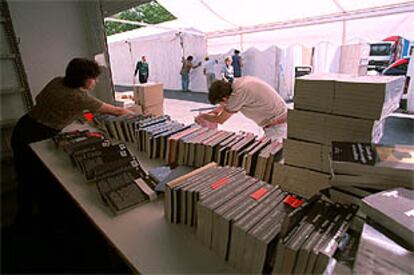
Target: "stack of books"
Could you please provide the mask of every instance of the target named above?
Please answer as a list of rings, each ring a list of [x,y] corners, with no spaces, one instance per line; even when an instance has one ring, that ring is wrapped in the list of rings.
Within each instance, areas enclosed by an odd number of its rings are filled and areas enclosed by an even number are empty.
[[[201,167],[213,161],[223,166],[243,167],[249,175],[270,183],[273,173],[274,163],[282,161],[282,144],[277,141],[272,142],[266,137],[259,138],[253,134],[243,132],[237,133],[202,127],[194,124],[185,125],[172,120],[166,115],[157,117],[140,115],[132,116],[122,116],[116,117],[108,115],[99,115],[94,118],[96,126],[104,131],[112,138],[135,144],[138,150],[147,154],[149,158],[159,158],[165,160],[167,164],[173,167],[177,165],[182,166]]]
[[[102,199],[115,214],[119,214],[133,206],[156,199],[156,194],[153,190],[155,186],[146,172],[142,167],[136,157],[132,155],[124,143],[113,144],[110,140],[100,133],[93,133],[86,131],[76,131],[58,135],[53,139],[56,145],[64,150],[69,156],[73,165],[78,168],[87,180],[95,183]]]
[[[259,138],[250,133],[235,133],[200,127],[198,126],[192,126],[192,127],[169,137],[167,146],[166,161],[172,165],[176,164],[196,167],[200,167],[213,161],[222,166],[228,166],[241,167],[245,168],[248,175],[255,176],[260,179],[270,182],[272,174],[273,164],[281,160],[282,144],[276,141],[272,142],[266,137]]]
[[[304,200],[283,190],[278,186],[271,185],[260,180],[249,176],[242,169],[233,167],[221,167],[214,163],[210,163],[166,184],[165,201],[165,217],[170,223],[182,224],[195,229],[197,238],[207,247],[239,271],[249,273],[270,273],[273,267],[273,272],[299,273],[310,272],[323,273],[346,234],[358,207],[354,205],[336,204],[314,197],[309,200]]]
[[[410,145],[386,145],[367,143],[337,142],[333,142],[332,149],[332,155],[333,185],[338,187],[349,186],[367,188],[373,188],[383,190],[398,187],[414,188],[413,176],[414,174],[414,146]]]
[[[401,188],[396,188],[384,191],[365,197],[362,201],[361,209],[367,216],[368,223],[375,228],[401,246],[411,251],[414,251],[414,191],[409,189]]]
[[[284,237],[279,239],[276,250],[276,257],[272,274],[292,273],[299,274],[323,274],[343,238],[345,238],[347,231],[358,208],[354,205],[332,204],[321,200],[316,202],[312,209],[305,214],[297,225],[291,230]]]
[[[336,201],[346,203],[354,203],[362,206],[362,199],[367,196],[386,190],[394,188],[403,187],[410,189],[414,189],[414,183],[413,179],[414,171],[414,146],[404,145],[384,145],[368,143],[333,142],[332,149],[332,158],[331,163],[333,176],[331,181],[332,187],[329,191],[331,198]],[[358,217],[364,220],[366,215],[359,210]]]
[[[353,76],[341,74],[311,74],[296,79],[295,86],[295,109],[288,112],[288,138],[284,142],[284,166],[280,166],[274,171],[283,174],[283,181],[274,176],[274,183],[291,192],[295,192],[308,197],[323,189],[329,188],[330,170],[329,154],[331,153],[331,141],[361,142],[376,143],[381,137],[385,118],[398,107],[399,101],[403,91],[404,77],[387,77]],[[317,177],[323,179],[320,183],[307,181],[309,177]],[[296,171],[296,175],[291,174],[289,170]]]
[[[141,115],[126,115],[120,116],[106,115],[103,114],[99,115],[95,115],[93,121],[95,127],[107,133],[109,137],[113,139],[117,139],[126,142],[136,142],[136,136],[135,134],[137,126],[145,121],[152,118],[147,116]]]

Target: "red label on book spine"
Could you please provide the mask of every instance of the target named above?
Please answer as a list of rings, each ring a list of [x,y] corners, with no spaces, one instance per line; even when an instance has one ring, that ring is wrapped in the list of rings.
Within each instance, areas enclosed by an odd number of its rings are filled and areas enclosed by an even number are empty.
[[[289,205],[290,206],[294,208],[296,208],[303,204],[304,202],[303,200],[296,198],[290,195],[289,195],[284,199],[284,203]]]
[[[262,187],[256,191],[249,196],[255,200],[258,200],[262,198],[263,196],[269,192],[269,190],[264,187]]]
[[[91,137],[98,137],[98,138],[102,137],[102,134],[97,132],[90,132],[86,134],[88,135],[86,136]]]
[[[91,122],[93,120],[94,116],[92,113],[88,112],[89,113],[84,113],[84,115],[83,115],[85,119],[89,122]]]
[[[213,190],[219,188],[224,185],[228,183],[228,178],[226,177],[224,177],[219,180],[211,184],[210,186]]]

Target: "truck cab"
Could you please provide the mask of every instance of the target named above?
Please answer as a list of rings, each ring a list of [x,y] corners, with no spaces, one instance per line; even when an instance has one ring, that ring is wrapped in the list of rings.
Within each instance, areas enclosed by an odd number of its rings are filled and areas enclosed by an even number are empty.
[[[371,43],[370,46],[370,50],[368,66],[368,70],[375,70],[379,72],[381,72],[389,65],[393,62],[395,47],[395,42],[389,41],[380,41],[382,42],[375,43]]]
[[[374,70],[378,72],[382,72],[388,66],[398,60],[408,55],[410,46],[410,41],[398,35],[388,37],[379,42],[371,43],[370,46],[370,53],[368,66],[368,70]]]

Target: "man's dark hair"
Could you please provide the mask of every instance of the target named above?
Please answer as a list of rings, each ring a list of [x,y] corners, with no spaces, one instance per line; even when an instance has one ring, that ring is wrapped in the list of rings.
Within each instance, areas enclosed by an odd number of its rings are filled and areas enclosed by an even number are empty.
[[[187,57],[188,62],[189,61],[192,61],[193,59],[193,55],[192,57],[191,55]]]
[[[234,49],[234,54],[239,54],[240,52],[240,51],[236,49],[235,51]]]
[[[222,101],[224,97],[227,97],[231,95],[232,91],[231,85],[229,82],[222,80],[218,80],[213,82],[209,90],[208,97],[208,99],[211,104],[216,104]]]
[[[65,85],[71,88],[79,88],[85,86],[86,80],[92,78],[96,78],[100,75],[101,71],[99,66],[97,62],[83,58],[75,58],[71,60],[66,68],[64,80]]]

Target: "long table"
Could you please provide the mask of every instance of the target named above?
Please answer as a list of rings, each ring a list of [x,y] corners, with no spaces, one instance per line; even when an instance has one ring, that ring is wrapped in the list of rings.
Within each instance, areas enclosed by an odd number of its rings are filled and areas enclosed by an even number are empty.
[[[225,261],[214,254],[198,240],[195,237],[194,231],[183,226],[168,223],[164,217],[162,197],[153,202],[134,208],[120,215],[116,216],[105,206],[96,188],[93,183],[88,183],[80,172],[71,165],[69,158],[64,152],[56,148],[51,139],[31,144],[32,148],[40,159],[56,178],[57,180],[103,235],[116,249],[133,271],[139,273],[230,273],[235,272]],[[162,165],[161,160],[149,160],[142,153],[134,152],[141,161],[144,168],[149,168]]]

